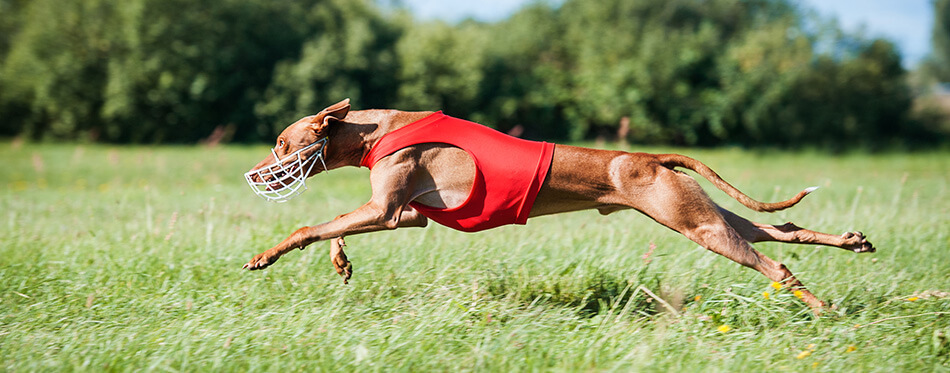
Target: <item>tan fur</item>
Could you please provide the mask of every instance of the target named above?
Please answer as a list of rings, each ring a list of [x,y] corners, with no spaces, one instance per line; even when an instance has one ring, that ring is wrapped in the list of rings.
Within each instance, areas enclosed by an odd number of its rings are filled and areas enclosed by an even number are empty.
[[[770,225],[751,222],[715,204],[693,178],[673,168],[678,167],[692,169],[747,207],[760,211],[775,211],[793,206],[806,195],[805,190],[786,202],[763,203],[750,198],[726,182],[707,166],[691,158],[675,154],[650,154],[600,150],[556,144],[551,168],[530,213],[530,217],[595,208],[604,215],[620,210],[635,209],[714,252],[755,270],[793,291],[800,291],[803,301],[817,312],[825,305],[805,288],[784,265],[767,257],[754,249],[750,243],[765,241],[826,245],[861,253],[876,250],[859,231],[833,235],[803,229],[792,224]],[[465,201],[474,179],[475,166],[465,151],[443,144],[423,144],[405,148],[379,160],[370,173],[372,196],[366,204],[327,223],[300,228],[274,247],[254,257],[243,267],[252,270],[264,268],[274,263],[283,254],[321,240],[331,239],[331,261],[346,283],[352,273],[352,268],[343,250],[342,236],[405,227],[425,227],[428,220],[408,205],[411,200],[433,207],[454,207]],[[276,152],[279,157],[291,153],[325,136],[330,136],[324,153],[328,169],[359,165],[360,160],[383,135],[426,116],[432,112],[407,112],[391,110],[369,110],[349,112],[349,100],[344,100],[312,116],[301,119],[284,130],[278,138]],[[273,162],[273,156],[267,156],[254,170]],[[322,170],[315,167],[311,176]]]

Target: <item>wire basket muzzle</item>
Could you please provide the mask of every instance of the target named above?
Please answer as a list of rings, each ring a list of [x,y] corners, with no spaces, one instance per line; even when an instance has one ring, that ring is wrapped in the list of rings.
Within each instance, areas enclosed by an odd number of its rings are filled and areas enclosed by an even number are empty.
[[[305,182],[318,158],[326,169],[323,152],[328,138],[324,138],[297,151],[281,159],[274,154],[276,162],[270,165],[245,173],[245,178],[254,193],[269,201],[281,203],[292,199],[307,189]],[[314,155],[304,159],[302,153],[320,143],[325,144]]]

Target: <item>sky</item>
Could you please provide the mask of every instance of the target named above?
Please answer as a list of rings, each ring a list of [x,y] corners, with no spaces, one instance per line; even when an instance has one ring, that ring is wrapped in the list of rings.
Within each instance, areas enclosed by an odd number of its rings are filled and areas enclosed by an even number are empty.
[[[896,43],[902,54],[904,67],[914,68],[930,52],[930,36],[933,20],[933,8],[931,0],[799,0],[802,5],[816,9],[820,15],[827,17],[836,17],[844,29],[849,32],[863,31],[865,35],[873,37],[884,37]],[[454,22],[469,18],[485,21],[496,21],[505,18],[515,12],[522,6],[535,0],[479,0],[475,1],[455,0],[399,0],[418,18],[427,20],[436,19]]]

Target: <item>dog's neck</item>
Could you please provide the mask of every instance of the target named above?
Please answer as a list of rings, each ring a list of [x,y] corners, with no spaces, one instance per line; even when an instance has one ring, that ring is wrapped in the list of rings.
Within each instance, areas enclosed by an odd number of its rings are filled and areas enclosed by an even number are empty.
[[[329,127],[328,132],[329,140],[326,157],[329,170],[346,166],[352,166],[359,167],[362,159],[382,137],[392,131],[432,114],[432,112],[409,112],[394,110],[363,110],[349,112],[345,119]]]

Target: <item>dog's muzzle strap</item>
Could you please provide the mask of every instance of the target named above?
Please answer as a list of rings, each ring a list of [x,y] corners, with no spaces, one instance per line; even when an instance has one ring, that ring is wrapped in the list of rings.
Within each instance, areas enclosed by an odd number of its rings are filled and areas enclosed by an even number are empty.
[[[266,200],[276,202],[285,202],[300,194],[307,189],[305,181],[310,172],[315,164],[314,159],[319,159],[324,168],[328,171],[323,154],[328,142],[328,137],[323,138],[286,156],[282,159],[277,156],[274,148],[270,149],[276,160],[273,164],[245,173],[245,179],[254,192]],[[302,154],[320,144],[322,145],[315,154],[304,159]]]

